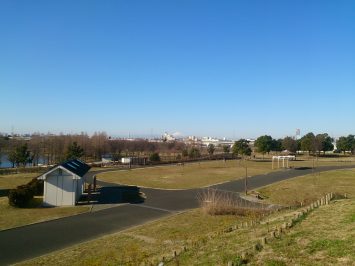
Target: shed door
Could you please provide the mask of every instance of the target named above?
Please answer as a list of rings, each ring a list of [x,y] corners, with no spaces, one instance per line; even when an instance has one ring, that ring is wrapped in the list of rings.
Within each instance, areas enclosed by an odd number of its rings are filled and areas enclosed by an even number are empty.
[[[62,176],[62,204],[60,205],[74,205],[74,201],[75,202],[73,199],[75,191],[74,188],[74,181],[72,178],[72,176]]]
[[[56,204],[54,205],[59,206],[63,205],[62,204],[63,194],[62,188],[63,184],[63,176],[61,175],[57,175],[59,176],[53,177],[55,178],[57,182],[56,189]]]

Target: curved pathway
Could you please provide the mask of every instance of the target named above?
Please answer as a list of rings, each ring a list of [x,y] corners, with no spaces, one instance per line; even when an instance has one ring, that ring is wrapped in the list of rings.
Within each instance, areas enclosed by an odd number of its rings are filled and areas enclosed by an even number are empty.
[[[120,231],[130,227],[142,224],[148,221],[155,220],[175,212],[198,207],[197,194],[202,189],[174,190],[167,190],[147,188],[142,188],[141,191],[144,192],[147,198],[143,203],[135,204],[125,204],[107,209],[35,224],[7,230],[0,231],[0,265],[6,265],[18,262],[86,241],[111,233]],[[304,169],[302,170],[292,169],[259,175],[248,178],[248,188],[252,189],[270,184],[287,179],[312,173],[312,169]],[[221,184],[210,186],[217,189],[236,192],[244,192],[244,180],[240,179]],[[317,172],[355,167],[353,164],[346,166],[326,166],[317,168]],[[97,181],[100,185],[116,187],[120,185],[118,185]],[[97,174],[104,171],[92,172],[92,174]]]

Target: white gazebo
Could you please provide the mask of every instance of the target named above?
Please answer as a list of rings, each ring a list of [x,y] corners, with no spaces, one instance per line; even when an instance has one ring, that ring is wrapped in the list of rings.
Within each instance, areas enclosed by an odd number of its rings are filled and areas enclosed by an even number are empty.
[[[291,155],[286,155],[288,156],[273,156],[272,159],[272,169],[274,169],[274,160],[277,160],[278,164],[277,162],[277,167],[280,168],[280,159],[282,162],[282,167],[284,168],[286,168],[284,167],[289,168],[289,161],[291,160],[295,160],[296,157]],[[286,165],[285,163],[286,161]]]
[[[58,165],[57,165],[42,175],[37,178],[44,181],[44,191],[43,204],[46,206],[72,206],[76,204],[82,194],[84,190],[84,176],[91,167],[78,159],[73,159],[75,160],[70,160]]]

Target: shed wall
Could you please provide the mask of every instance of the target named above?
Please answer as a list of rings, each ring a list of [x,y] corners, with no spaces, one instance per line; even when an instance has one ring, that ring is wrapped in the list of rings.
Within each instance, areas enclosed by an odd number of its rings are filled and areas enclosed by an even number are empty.
[[[73,175],[66,171],[57,169],[57,170],[47,175],[45,182],[44,189],[44,204],[51,206],[66,206],[75,205],[76,200],[78,196],[76,192],[76,186],[77,180],[73,179]]]

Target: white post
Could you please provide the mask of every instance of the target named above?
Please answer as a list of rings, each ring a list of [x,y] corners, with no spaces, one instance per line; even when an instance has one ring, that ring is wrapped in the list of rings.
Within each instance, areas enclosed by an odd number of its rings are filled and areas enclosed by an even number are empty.
[[[274,157],[272,157],[272,169],[274,169]]]

